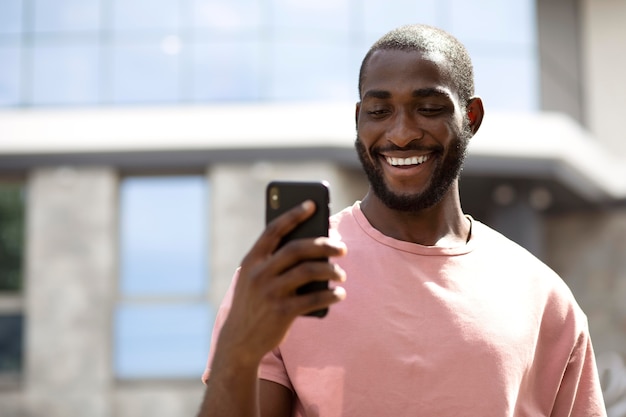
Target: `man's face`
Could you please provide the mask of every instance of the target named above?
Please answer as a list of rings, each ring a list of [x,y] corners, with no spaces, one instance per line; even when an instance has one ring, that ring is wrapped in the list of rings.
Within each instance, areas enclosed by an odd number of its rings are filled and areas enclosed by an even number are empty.
[[[457,95],[445,66],[435,59],[423,57],[422,53],[387,50],[380,50],[373,54],[366,68],[361,93],[362,99],[357,108],[357,137],[355,145],[359,157],[375,195],[389,208],[402,211],[416,212],[437,204],[449,190],[459,175],[464,159],[468,142],[472,134],[467,119],[462,113]]]

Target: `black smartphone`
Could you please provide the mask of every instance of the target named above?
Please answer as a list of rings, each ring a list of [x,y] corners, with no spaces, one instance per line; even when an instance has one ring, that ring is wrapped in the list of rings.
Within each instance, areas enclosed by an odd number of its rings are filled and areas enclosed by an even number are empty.
[[[286,181],[271,181],[266,188],[266,225],[283,213],[307,200],[313,200],[316,206],[316,210],[314,214],[282,239],[279,247],[294,239],[328,236],[329,226],[329,186],[326,181],[308,182]],[[315,291],[328,289],[328,282],[320,281],[314,281],[299,287],[296,294],[303,294]],[[324,317],[329,310],[326,308],[305,314],[309,316]],[[320,259],[320,261],[328,262],[328,259]]]

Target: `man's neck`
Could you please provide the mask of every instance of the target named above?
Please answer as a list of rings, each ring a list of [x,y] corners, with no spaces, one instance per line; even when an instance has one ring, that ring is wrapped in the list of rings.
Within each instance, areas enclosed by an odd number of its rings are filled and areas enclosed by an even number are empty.
[[[468,242],[471,228],[471,222],[462,212],[458,192],[452,188],[441,201],[430,208],[415,212],[398,211],[388,207],[370,190],[361,203],[361,210],[372,226],[385,235],[395,239],[427,246],[458,247]]]

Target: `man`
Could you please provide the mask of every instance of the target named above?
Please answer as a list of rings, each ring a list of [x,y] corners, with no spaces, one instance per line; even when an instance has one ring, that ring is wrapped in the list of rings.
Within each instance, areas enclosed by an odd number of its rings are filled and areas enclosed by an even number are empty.
[[[218,316],[209,366],[202,379],[208,384],[200,416],[527,416],[601,416],[605,414],[586,318],[561,279],[525,250],[462,212],[457,183],[468,142],[480,127],[484,112],[481,99],[474,95],[472,64],[465,49],[455,38],[436,28],[419,25],[395,29],[375,43],[362,62],[359,84],[360,101],[356,107],[356,149],[371,186],[365,198],[331,218],[331,238],[294,241],[275,252],[281,238],[315,211],[310,201],[290,211],[269,225],[244,259]],[[297,296],[294,289],[311,280],[331,281],[330,290]],[[327,317],[320,320],[299,315],[333,304]],[[332,262],[310,262],[328,256]]]

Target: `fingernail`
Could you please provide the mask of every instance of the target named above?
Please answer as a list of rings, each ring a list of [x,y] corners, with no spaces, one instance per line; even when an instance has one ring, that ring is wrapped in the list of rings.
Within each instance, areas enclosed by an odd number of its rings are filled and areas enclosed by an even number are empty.
[[[335,287],[333,291],[336,297],[340,299],[340,300],[344,300],[346,298],[347,294],[344,288],[342,287]]]

